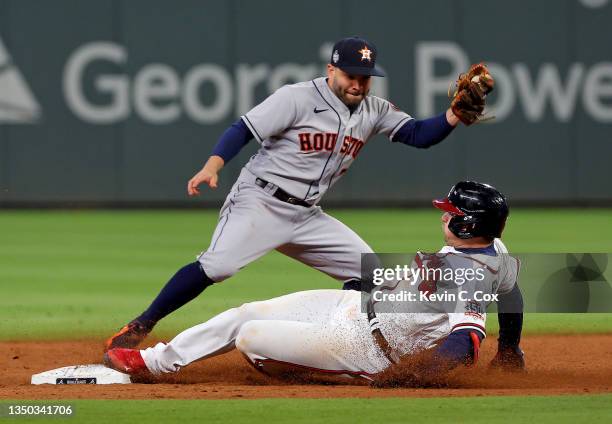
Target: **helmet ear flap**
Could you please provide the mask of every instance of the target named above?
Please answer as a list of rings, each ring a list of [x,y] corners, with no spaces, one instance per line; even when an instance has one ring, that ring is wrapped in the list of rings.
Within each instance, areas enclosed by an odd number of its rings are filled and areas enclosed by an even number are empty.
[[[474,232],[476,228],[476,223],[472,222],[464,222],[461,217],[453,217],[449,223],[448,227],[451,232],[456,236],[461,239],[467,239],[475,237]]]
[[[492,226],[491,222],[473,221],[466,222],[464,218],[458,217],[452,219],[449,223],[448,229],[459,238],[464,239],[468,239],[481,236],[494,238],[501,237],[501,235],[505,226],[505,219],[500,226]]]
[[[475,223],[466,223],[464,224],[463,224],[460,232],[461,234],[460,238],[465,239],[467,239],[475,237],[475,233],[476,225]]]

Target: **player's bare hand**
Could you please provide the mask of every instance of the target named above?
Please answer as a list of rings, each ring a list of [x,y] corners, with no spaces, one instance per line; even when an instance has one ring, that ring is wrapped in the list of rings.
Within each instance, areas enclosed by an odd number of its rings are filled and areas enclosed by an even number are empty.
[[[203,168],[189,180],[187,187],[188,194],[191,196],[195,196],[200,194],[199,186],[202,184],[207,184],[211,189],[216,189],[218,185],[218,171],[223,167],[224,163],[223,159],[218,156],[211,156]]]
[[[203,184],[207,184],[210,188],[215,189],[217,188],[218,175],[209,171],[205,169],[200,170],[193,178],[189,180],[187,189],[190,196],[200,195],[199,185]]]

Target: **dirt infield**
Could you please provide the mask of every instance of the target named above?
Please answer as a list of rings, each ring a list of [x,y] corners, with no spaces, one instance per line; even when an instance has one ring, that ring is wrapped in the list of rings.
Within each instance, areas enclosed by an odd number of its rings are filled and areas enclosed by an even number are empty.
[[[612,392],[612,334],[599,335],[545,336],[530,336],[525,338],[522,345],[526,353],[528,372],[521,374],[508,374],[487,370],[486,365],[494,355],[496,344],[492,337],[485,343],[479,364],[475,369],[463,369],[451,377],[447,389],[374,389],[355,381],[344,384],[290,384],[271,379],[258,373],[236,352],[194,364],[174,376],[168,377],[154,384],[66,386],[33,386],[29,384],[32,374],[63,366],[101,362],[101,343],[97,341],[50,341],[0,342],[0,399],[150,399],[165,398],[188,399],[267,398],[394,397],[469,396],[545,394],[568,394]]]

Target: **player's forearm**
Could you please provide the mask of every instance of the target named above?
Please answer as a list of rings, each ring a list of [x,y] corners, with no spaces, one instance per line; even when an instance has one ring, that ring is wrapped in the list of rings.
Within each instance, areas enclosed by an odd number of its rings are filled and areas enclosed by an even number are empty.
[[[498,341],[500,349],[518,346],[520,342],[523,322],[523,298],[517,283],[513,289],[508,293],[499,295],[498,306],[499,337]]]
[[[414,374],[419,384],[425,383],[433,378],[442,378],[449,371],[460,365],[465,365],[474,364],[477,359],[480,343],[484,337],[481,333],[467,330],[458,330],[453,332],[434,350],[430,356],[425,356],[423,362],[419,364],[417,369]],[[474,333],[476,338],[474,341],[469,333]],[[403,366],[401,362],[396,368],[401,369]]]
[[[239,120],[233,123],[222,135],[212,151],[211,157],[216,156],[222,159],[224,164],[228,162],[237,155],[242,148],[254,137],[248,128],[240,118]]]
[[[203,168],[204,170],[208,171],[213,174],[217,174],[224,166],[225,162],[223,158],[217,155],[213,155],[211,156],[210,156]]]
[[[437,348],[416,353],[408,354],[375,376],[373,383],[373,387],[396,387],[401,385],[420,386],[436,385],[445,382],[445,377],[449,371],[462,364],[473,364],[478,353],[480,342],[484,336],[478,332],[474,332],[474,340],[470,334],[470,330],[465,329],[452,332]]]
[[[471,331],[467,330],[457,330],[449,335],[441,345],[437,348],[435,357],[439,363],[437,364],[434,362],[433,366],[444,364],[443,366],[451,369],[460,364],[467,364],[474,361],[475,346],[471,336],[470,335]],[[478,337],[479,343],[484,337],[480,332],[473,332]]]
[[[392,139],[393,142],[398,142],[419,148],[427,148],[439,143],[443,140],[451,133],[455,126],[450,123],[449,118],[449,112],[448,111],[434,117],[423,120],[418,120],[412,119],[405,123],[394,135]]]

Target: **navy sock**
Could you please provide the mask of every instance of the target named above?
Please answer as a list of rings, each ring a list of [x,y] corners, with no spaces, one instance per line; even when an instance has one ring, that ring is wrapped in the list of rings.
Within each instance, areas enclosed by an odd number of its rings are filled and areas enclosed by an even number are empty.
[[[347,281],[343,285],[343,290],[350,290],[361,291],[361,281],[356,279],[355,279]]]
[[[141,314],[136,320],[150,329],[162,318],[184,305],[199,295],[207,287],[214,283],[205,273],[198,261],[187,265],[182,268],[169,280],[146,311]]]

